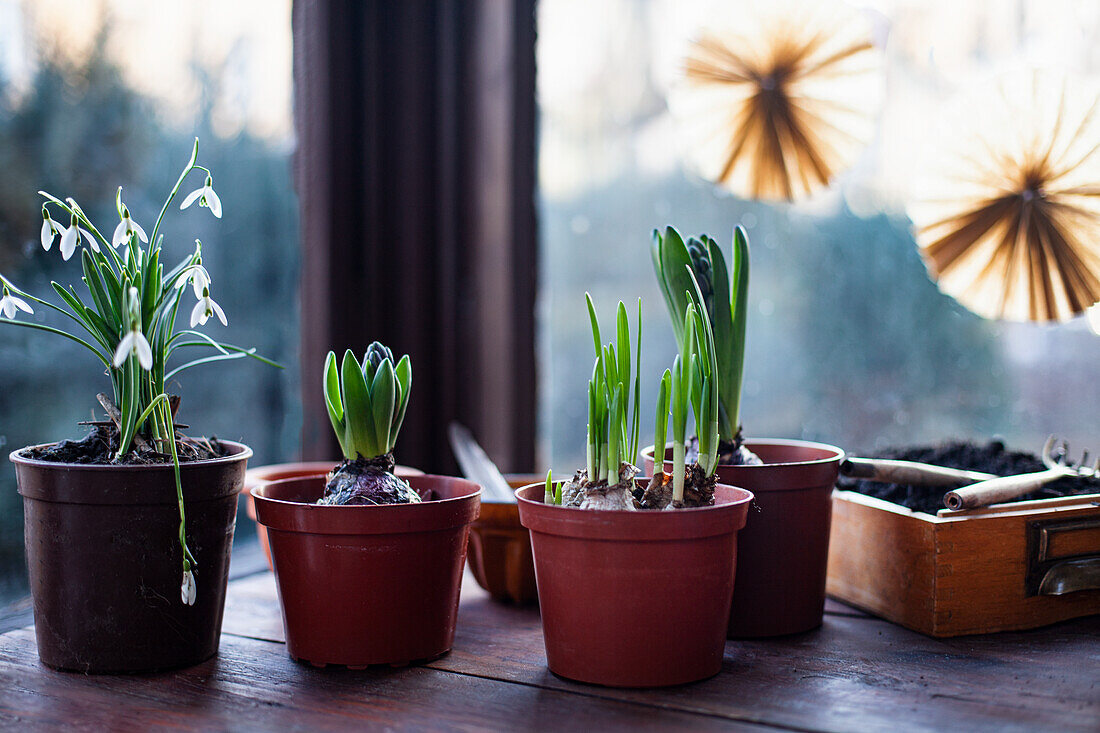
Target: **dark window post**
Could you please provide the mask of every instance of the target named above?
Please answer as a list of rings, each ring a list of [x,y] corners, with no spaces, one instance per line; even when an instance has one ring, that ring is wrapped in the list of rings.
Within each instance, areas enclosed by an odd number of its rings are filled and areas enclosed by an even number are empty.
[[[450,419],[464,420],[503,470],[534,470],[536,384],[534,302],[536,293],[534,0],[419,0],[415,2],[360,2],[356,0],[296,0],[293,12],[297,183],[302,221],[302,303],[303,455],[322,460],[338,454],[320,393],[321,369],[327,350],[363,352],[371,340],[379,340],[414,359],[413,395],[397,451],[398,461],[432,471],[454,470],[445,430]]]

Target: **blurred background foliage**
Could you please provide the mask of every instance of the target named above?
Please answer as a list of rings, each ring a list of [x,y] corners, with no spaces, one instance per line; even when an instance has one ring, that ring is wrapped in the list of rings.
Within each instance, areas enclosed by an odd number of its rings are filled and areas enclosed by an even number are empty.
[[[182,124],[163,113],[161,100],[135,89],[108,51],[115,34],[110,16],[103,14],[86,55],[63,54],[57,37],[35,28],[33,73],[19,84],[0,78],[0,273],[39,297],[50,297],[49,281],[79,284],[79,259],[63,262],[56,248],[46,253],[39,244],[41,189],[80,202],[101,231],[111,232],[117,222],[113,195],[120,184],[133,217],[148,230],[189,154],[194,136],[200,138],[200,162],[213,171],[215,187],[223,201],[224,217],[216,220],[207,209],[169,210],[163,227],[165,248],[173,261],[193,251],[195,238],[203,241],[204,263],[213,277],[212,294],[229,316],[229,328],[210,322],[224,341],[253,347],[286,367],[282,371],[248,360],[209,365],[185,372],[169,389],[184,396],[179,415],[191,434],[245,441],[255,450],[254,465],[294,459],[300,430],[297,346],[298,221],[296,199],[292,189],[289,136],[258,135],[244,125],[227,134],[217,126],[217,102],[232,76],[225,64],[191,59],[189,66],[200,91],[193,118]],[[110,385],[94,359],[79,347],[49,335],[0,325],[0,441],[6,451],[29,444],[79,437],[85,431],[75,423],[92,417],[96,394]],[[22,531],[22,507],[10,462],[0,463],[0,605],[26,592]],[[248,541],[254,532],[251,521],[238,523],[238,541]],[[199,175],[184,183],[183,194],[203,184]],[[34,321],[52,322],[38,307]]]

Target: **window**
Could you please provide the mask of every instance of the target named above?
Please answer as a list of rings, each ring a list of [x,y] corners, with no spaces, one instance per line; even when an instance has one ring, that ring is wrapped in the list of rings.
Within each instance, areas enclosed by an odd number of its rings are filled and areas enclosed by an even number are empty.
[[[197,368],[180,376],[181,421],[191,426],[187,433],[243,440],[255,450],[254,465],[294,459],[300,432],[297,349],[298,220],[289,162],[292,149],[290,2],[247,2],[216,4],[150,4],[113,0],[105,3],[80,4],[57,2],[0,4],[0,157],[5,173],[0,186],[0,272],[38,296],[49,294],[49,281],[74,278],[80,266],[38,246],[40,189],[75,197],[97,222],[112,220],[114,187],[121,184],[136,221],[149,225],[198,135],[202,161],[212,169],[225,212],[221,221],[193,209],[166,217],[165,249],[182,258],[201,237],[214,295],[230,318],[225,340],[254,347],[287,367],[282,371],[242,361]],[[29,444],[79,437],[84,430],[75,423],[98,409],[94,395],[108,387],[91,357],[76,346],[39,333],[0,325],[0,442],[6,451]],[[21,504],[10,462],[0,462],[0,607],[26,593]],[[255,538],[251,522],[241,521],[236,532],[241,542]]]
[[[983,321],[940,292],[925,274],[903,206],[906,179],[918,153],[913,144],[939,107],[968,85],[1004,69],[1035,64],[1095,75],[1099,70],[1100,11],[1093,2],[1021,3],[871,2],[865,11],[884,40],[885,97],[874,140],[855,165],[824,193],[796,205],[772,205],[734,198],[690,173],[665,96],[687,49],[687,41],[711,16],[716,6],[708,3],[544,0],[539,3],[538,84],[540,111],[541,342],[540,441],[556,473],[583,464],[586,383],[593,359],[583,292],[590,290],[606,323],[617,300],[644,299],[642,435],[650,437],[657,376],[675,353],[671,327],[651,269],[649,231],[670,223],[686,234],[709,233],[729,252],[732,226],[741,222],[750,234],[753,270],[742,418],[747,436],[820,439],[855,452],[962,437],[1002,436],[1013,446],[1037,451],[1049,432],[1082,447],[1100,445],[1098,429],[1100,340],[1081,319],[1058,327]]]

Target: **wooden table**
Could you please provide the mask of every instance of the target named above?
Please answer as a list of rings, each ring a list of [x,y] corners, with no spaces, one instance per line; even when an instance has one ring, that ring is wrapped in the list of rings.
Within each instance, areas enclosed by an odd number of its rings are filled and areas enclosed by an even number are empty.
[[[0,727],[93,729],[336,730],[368,726],[445,729],[547,729],[602,730],[646,727],[753,730],[1100,730],[1100,617],[1072,621],[1038,631],[946,640],[932,640],[831,601],[821,630],[776,640],[727,643],[722,674],[698,684],[658,691],[610,689],[571,683],[546,670],[538,610],[497,605],[468,578],[464,586],[454,651],[427,666],[359,671],[305,667],[287,658],[273,576],[264,571],[230,583],[220,654],[204,664],[183,671],[139,676],[86,676],[52,671],[38,663],[32,626],[0,635]]]

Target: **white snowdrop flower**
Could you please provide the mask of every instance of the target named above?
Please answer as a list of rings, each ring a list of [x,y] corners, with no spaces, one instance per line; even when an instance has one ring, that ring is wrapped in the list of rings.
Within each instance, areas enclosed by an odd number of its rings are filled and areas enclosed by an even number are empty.
[[[115,367],[121,367],[130,356],[137,356],[140,366],[148,372],[153,368],[153,357],[151,347],[145,336],[136,326],[122,338],[115,352],[113,362]]]
[[[184,570],[181,587],[181,599],[184,604],[189,605],[194,605],[197,595],[197,588],[193,573],[189,570]]]
[[[175,288],[179,289],[185,286],[189,281],[193,286],[196,298],[202,299],[204,292],[208,292],[212,279],[204,266],[199,263],[196,263],[184,269],[176,283]]]
[[[128,244],[132,236],[136,233],[141,242],[148,243],[148,238],[145,230],[130,217],[128,210],[124,208],[122,219],[112,235],[112,247],[116,249],[122,244]]]
[[[92,235],[86,230],[78,226],[78,220],[75,214],[71,217],[71,224],[62,235],[60,243],[60,251],[64,260],[68,261],[75,251],[80,239],[80,235],[84,237],[93,251],[98,253],[100,251],[97,243]]]
[[[196,325],[204,325],[210,317],[216,315],[218,319],[225,326],[227,326],[227,319],[221,307],[210,297],[208,289],[204,289],[203,295],[199,299],[191,314],[190,325],[193,329]]]
[[[64,228],[57,222],[52,219],[46,209],[43,209],[43,223],[41,231],[41,242],[43,247],[47,252],[51,249],[55,237],[63,234]]]
[[[212,178],[208,175],[205,180],[204,186],[191,192],[184,200],[179,208],[182,210],[187,208],[198,199],[200,205],[210,208],[211,212],[218,218],[222,217],[222,208],[220,199],[212,186]]]
[[[26,301],[11,294],[6,285],[3,290],[3,296],[0,300],[0,313],[9,320],[14,320],[17,309],[25,312],[29,314],[33,314],[33,310]]]

